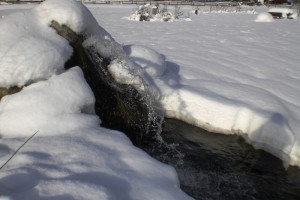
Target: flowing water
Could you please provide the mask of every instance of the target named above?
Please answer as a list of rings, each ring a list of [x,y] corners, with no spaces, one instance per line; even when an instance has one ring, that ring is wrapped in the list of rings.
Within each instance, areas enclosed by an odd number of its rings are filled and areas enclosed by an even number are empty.
[[[229,136],[220,134],[210,133],[198,128],[177,120],[170,119],[166,119],[161,136],[165,143],[160,145],[160,148],[150,145],[141,147],[151,155],[161,161],[169,164],[175,167],[179,176],[181,187],[184,191],[196,199],[214,200],[216,199],[229,200],[272,199],[293,200],[300,199],[300,169],[296,167],[290,167],[286,170],[283,166],[281,160],[261,150],[256,150],[239,136]]]

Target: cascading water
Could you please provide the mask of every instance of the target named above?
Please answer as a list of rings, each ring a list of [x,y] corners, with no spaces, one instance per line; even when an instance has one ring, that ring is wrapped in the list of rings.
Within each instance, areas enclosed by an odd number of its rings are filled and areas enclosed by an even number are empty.
[[[178,173],[182,189],[196,199],[244,199],[300,199],[300,169],[294,168],[284,169],[280,160],[261,150],[255,150],[240,137],[208,133],[200,129],[176,120],[166,120],[162,129],[163,114],[159,104],[152,96],[145,83],[141,82],[143,90],[140,90],[136,87],[116,82],[108,71],[108,66],[114,58],[102,56],[95,43],[82,47],[83,37],[77,35],[66,27],[55,23],[51,26],[67,38],[74,49],[73,58],[65,65],[70,67],[78,65],[82,67],[87,81],[90,85],[96,97],[96,112],[100,117],[104,126],[122,131],[127,134],[134,143],[154,157],[161,161],[174,166]],[[139,73],[132,71],[133,77],[139,77]]]
[[[122,131],[128,135],[134,144],[140,144],[144,141],[155,141],[161,131],[161,126],[163,118],[162,110],[158,102],[153,99],[144,81],[137,72],[130,68],[129,64],[122,52],[121,46],[112,40],[107,40],[105,44],[101,38],[93,37],[87,38],[83,35],[78,35],[68,27],[53,21],[51,27],[55,29],[59,35],[67,39],[74,50],[72,57],[65,65],[66,68],[77,66],[81,66],[86,79],[93,91],[96,97],[95,108],[96,112],[102,121],[102,126]],[[108,68],[119,64],[126,72],[128,76],[137,80],[138,85],[123,84],[115,80]],[[104,51],[105,47],[109,49]]]
[[[256,150],[250,145],[245,142],[244,139],[238,136],[229,136],[220,134],[210,133],[198,128],[177,120],[171,119],[166,119],[161,136],[164,141],[163,148],[158,149],[153,146],[152,147],[142,148],[154,157],[161,161],[174,166],[179,176],[182,189],[196,199],[220,199],[225,200],[240,199],[244,200],[261,199],[286,199],[293,200],[300,199],[300,169],[295,167],[291,167],[286,170],[283,166],[281,160],[261,150]]]

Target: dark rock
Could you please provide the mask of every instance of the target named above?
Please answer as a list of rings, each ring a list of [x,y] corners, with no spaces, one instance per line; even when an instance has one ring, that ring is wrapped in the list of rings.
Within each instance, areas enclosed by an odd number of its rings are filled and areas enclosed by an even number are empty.
[[[135,144],[141,144],[146,138],[149,143],[149,139],[153,139],[161,128],[162,115],[160,113],[160,109],[157,109],[151,106],[152,98],[146,93],[142,93],[132,86],[118,83],[112,77],[107,68],[112,59],[101,55],[94,46],[84,47],[81,45],[86,38],[81,34],[77,34],[66,26],[53,21],[51,25],[57,32],[61,36],[68,40],[74,51],[72,57],[65,65],[66,69],[75,66],[80,66],[82,69],[86,80],[93,91],[96,98],[95,109],[97,114],[102,121],[102,126],[113,129],[119,130],[127,134]]]
[[[13,94],[18,92],[23,88],[21,88],[14,86],[16,87],[6,88],[0,88],[0,100],[6,95]]]

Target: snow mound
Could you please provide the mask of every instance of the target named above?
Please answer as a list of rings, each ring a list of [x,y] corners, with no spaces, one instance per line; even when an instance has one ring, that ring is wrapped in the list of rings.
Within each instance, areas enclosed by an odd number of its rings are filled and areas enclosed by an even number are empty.
[[[1,100],[0,109],[0,135],[7,137],[24,136],[28,136],[39,130],[39,135],[54,135],[82,128],[91,127],[96,127],[100,124],[100,120],[94,115],[94,107],[95,99],[91,90],[85,80],[80,68],[75,67],[60,75],[54,75],[47,81],[41,81],[24,88],[22,91],[13,95],[6,96]]]
[[[32,81],[40,80],[49,78],[52,74],[59,73],[63,70],[64,63],[71,57],[73,51],[67,41],[59,36],[53,29],[49,27],[53,19],[61,24],[65,24],[78,33],[83,33],[89,38],[97,38],[99,48],[105,49],[105,55],[109,57],[118,53],[116,43],[104,29],[100,27],[87,8],[82,6],[80,2],[69,0],[65,1],[55,0],[48,0],[35,7],[29,12],[23,12],[3,18],[0,22],[0,35],[1,39],[0,44],[0,87],[23,86]],[[35,46],[35,48],[29,50],[27,46]],[[91,39],[90,43],[96,41]],[[18,21],[14,20],[18,17]],[[8,32],[14,34],[7,34]]]
[[[8,16],[0,20],[0,38],[1,36],[0,45],[0,87],[22,86],[28,83],[28,82],[42,79],[46,79],[53,74],[62,70],[65,62],[69,59],[72,54],[72,50],[67,41],[56,35],[51,29],[36,22],[37,17],[35,12],[24,12]],[[28,49],[28,46],[33,46],[36,48]],[[15,20],[17,17],[18,21]]]
[[[255,22],[274,22],[274,20],[273,16],[269,13],[267,13],[263,12],[263,13],[258,14],[255,20]]]
[[[43,23],[50,26],[51,21],[54,20],[62,24],[66,25],[70,28],[77,33],[84,33],[88,36],[96,34],[104,37],[109,37],[109,35],[103,28],[99,26],[97,22],[93,16],[86,7],[81,5],[81,2],[72,0],[61,1],[59,0],[47,0],[36,7],[35,11],[37,12],[38,18]]]
[[[135,64],[143,68],[147,73],[149,75],[153,77],[158,77],[163,75],[166,69],[166,66],[165,61],[161,55],[157,52],[151,48],[139,45],[128,45],[123,47],[125,52],[130,58],[131,61]]]

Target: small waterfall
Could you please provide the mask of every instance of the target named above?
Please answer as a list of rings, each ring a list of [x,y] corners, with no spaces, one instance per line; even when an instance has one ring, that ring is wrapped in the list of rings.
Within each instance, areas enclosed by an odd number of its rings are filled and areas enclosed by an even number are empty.
[[[125,61],[121,67],[129,67],[126,63],[126,59],[121,50],[121,46],[111,39],[103,42],[103,38],[93,37],[87,38],[83,35],[77,34],[66,26],[58,24],[54,20],[51,25],[57,32],[61,36],[68,40],[74,51],[70,60],[65,64],[65,68],[69,68],[75,66],[81,66],[86,80],[93,91],[96,98],[95,107],[96,113],[102,121],[102,126],[112,129],[119,130],[127,134],[134,144],[139,145],[145,142],[156,141],[160,138],[161,127],[163,119],[163,112],[160,105],[152,96],[143,78],[140,78],[138,73],[131,71],[132,75],[140,79],[143,90],[139,90],[136,86],[120,83],[115,80],[109,71],[108,67],[112,62]]]
[[[291,167],[287,170],[284,168],[281,160],[262,150],[255,150],[252,146],[245,142],[242,137],[234,135],[227,135],[211,133],[178,120],[166,118],[161,135],[165,143],[164,148],[145,148],[143,149],[155,158],[170,165],[174,166],[178,174],[182,189],[187,193],[196,199],[202,200],[211,199],[222,199],[226,200],[237,199],[251,200],[258,199],[300,199],[300,169],[296,167]]]
[[[102,126],[119,130],[127,134],[134,143],[154,157],[161,161],[174,166],[179,175],[182,189],[196,199],[243,199],[247,200],[258,199],[300,199],[299,193],[300,189],[300,170],[296,168],[291,168],[286,171],[282,165],[282,161],[261,150],[255,150],[241,138],[237,136],[229,136],[210,133],[176,120],[164,120],[163,112],[158,102],[151,95],[146,83],[142,82],[143,91],[133,86],[116,82],[109,72],[108,67],[112,60],[119,59],[102,53],[95,42],[83,47],[84,36],[78,35],[65,26],[61,26],[57,23],[52,23],[52,27],[62,36],[69,41],[74,50],[72,58],[66,63],[65,67],[81,66],[85,76],[96,97],[95,109],[102,121]],[[133,76],[139,76],[139,73],[132,71]]]

